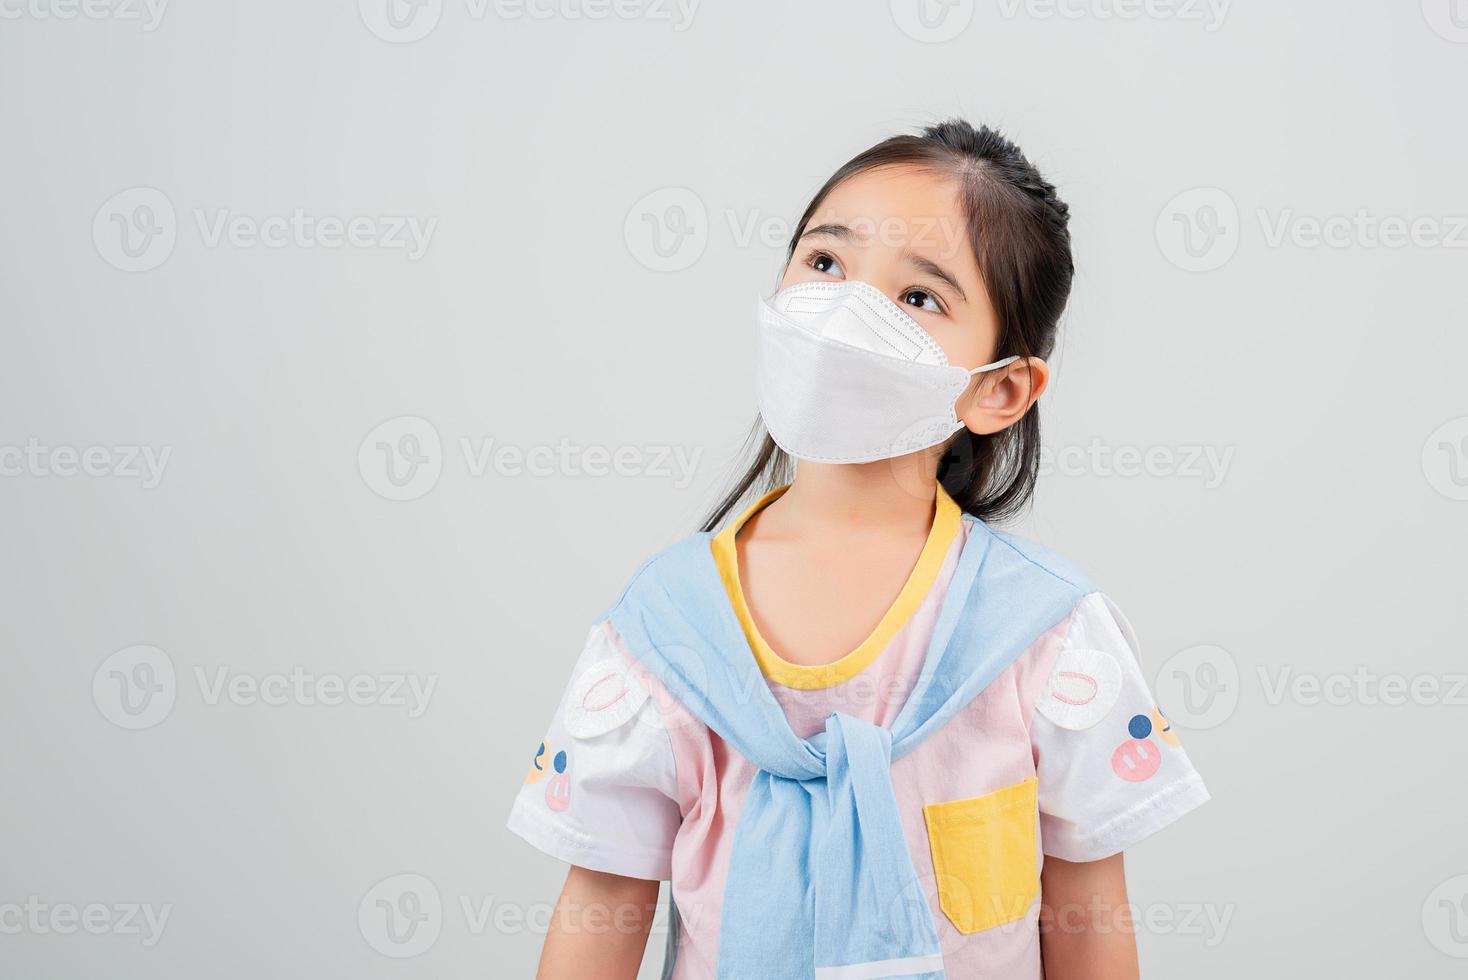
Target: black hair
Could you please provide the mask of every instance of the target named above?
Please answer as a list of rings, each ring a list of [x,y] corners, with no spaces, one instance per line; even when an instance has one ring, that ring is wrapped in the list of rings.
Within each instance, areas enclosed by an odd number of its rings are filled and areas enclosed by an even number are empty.
[[[994,356],[1049,357],[1054,349],[1060,318],[1069,296],[1074,270],[1066,204],[1014,143],[996,130],[955,118],[924,129],[920,134],[894,136],[871,147],[841,166],[815,194],[793,232],[786,255],[787,266],[811,218],[833,189],[854,176],[886,166],[918,166],[958,180],[968,237],[1000,327]],[[991,523],[1020,513],[1033,495],[1040,462],[1040,423],[1037,403],[1017,423],[986,437],[962,429],[948,445],[938,468],[938,480],[963,510]],[[750,440],[756,446],[751,464],[704,521],[703,530],[713,530],[752,488],[767,490],[791,481],[794,464],[757,421]]]

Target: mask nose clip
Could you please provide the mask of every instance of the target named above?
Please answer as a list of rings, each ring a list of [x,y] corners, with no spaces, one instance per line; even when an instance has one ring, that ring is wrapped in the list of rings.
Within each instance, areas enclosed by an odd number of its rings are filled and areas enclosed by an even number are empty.
[[[770,301],[776,310],[811,333],[880,355],[899,358],[913,363],[945,366],[949,364],[947,356],[935,339],[893,301],[874,286],[862,281],[800,283],[781,291]]]

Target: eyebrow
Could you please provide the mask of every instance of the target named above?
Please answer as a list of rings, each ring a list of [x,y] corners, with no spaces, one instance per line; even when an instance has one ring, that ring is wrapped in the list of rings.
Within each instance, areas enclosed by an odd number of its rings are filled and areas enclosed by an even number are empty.
[[[952,288],[964,302],[968,301],[966,294],[955,276],[941,266],[929,259],[915,254],[909,249],[903,249],[902,258],[917,269],[938,279]],[[837,223],[826,223],[807,228],[800,236],[800,240],[813,235],[830,236],[849,243],[857,237],[855,232],[848,226]]]
[[[966,302],[967,298],[965,293],[955,276],[936,263],[924,257],[914,254],[909,250],[903,250],[903,258],[918,269],[942,281],[951,287],[958,295],[960,299]]]
[[[846,225],[831,223],[827,223],[807,228],[800,236],[802,240],[807,236],[816,235],[822,235],[834,237],[846,241],[852,241],[856,236],[852,229]]]

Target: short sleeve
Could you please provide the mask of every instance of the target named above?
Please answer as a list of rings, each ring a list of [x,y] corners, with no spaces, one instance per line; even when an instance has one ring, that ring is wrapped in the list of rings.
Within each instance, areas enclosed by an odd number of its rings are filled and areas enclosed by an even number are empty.
[[[1133,846],[1209,799],[1208,792],[1179,742],[1178,734],[1155,704],[1141,671],[1135,637],[1119,611],[1103,594],[1093,593],[1077,604],[1055,662],[1037,698],[1030,727],[1037,768],[1043,853],[1074,862],[1098,860]]]
[[[640,668],[620,649],[611,626],[604,622],[591,630],[558,708],[538,746],[534,742],[525,781],[512,806],[507,827],[545,853],[575,865],[630,877],[658,880],[671,878],[671,849],[681,821],[673,749],[659,709]]]

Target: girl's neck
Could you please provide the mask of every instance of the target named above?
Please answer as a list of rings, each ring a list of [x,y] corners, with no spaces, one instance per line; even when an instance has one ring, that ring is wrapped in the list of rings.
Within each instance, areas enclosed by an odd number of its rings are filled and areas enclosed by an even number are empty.
[[[900,527],[906,525],[930,527],[937,492],[936,459],[922,453],[907,457],[864,464],[824,464],[800,463],[792,486],[776,503],[784,512],[784,520],[809,528],[830,527]]]

